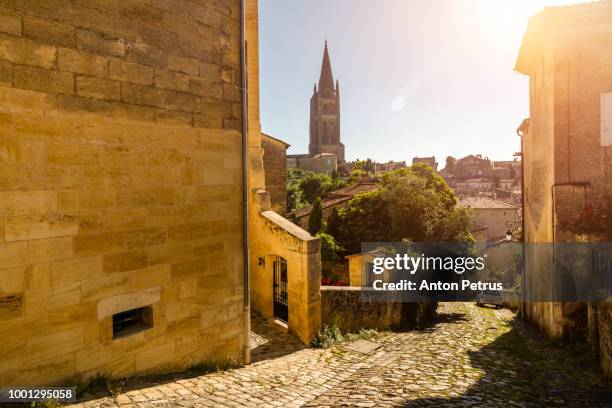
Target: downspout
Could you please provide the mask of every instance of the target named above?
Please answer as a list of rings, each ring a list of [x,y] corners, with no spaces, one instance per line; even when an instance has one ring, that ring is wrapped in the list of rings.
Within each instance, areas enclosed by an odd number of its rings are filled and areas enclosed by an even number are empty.
[[[243,218],[243,295],[244,302],[243,306],[245,325],[244,364],[250,364],[250,278],[249,235],[249,207],[248,203],[249,195],[249,154],[248,131],[248,89],[247,66],[247,56],[245,6],[245,0],[240,0],[240,50],[241,70],[242,134],[242,196]]]
[[[519,128],[515,131],[520,138],[521,148],[520,152],[521,162],[521,186],[522,190],[521,195],[521,220],[522,264],[521,291],[521,295],[522,299],[520,311],[523,318],[526,318],[525,291],[526,267],[525,244],[525,216],[526,218],[525,209],[525,177],[524,173],[525,171],[524,148],[524,138],[519,126]]]

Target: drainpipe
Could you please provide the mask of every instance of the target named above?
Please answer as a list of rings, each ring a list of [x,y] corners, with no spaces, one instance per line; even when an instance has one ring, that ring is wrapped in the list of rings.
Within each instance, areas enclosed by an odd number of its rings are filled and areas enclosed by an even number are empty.
[[[522,267],[521,290],[521,294],[522,300],[520,310],[522,317],[526,318],[526,307],[524,299],[525,297],[526,262],[525,249],[525,216],[526,218],[525,209],[525,178],[524,174],[525,170],[524,149],[524,138],[519,126],[519,128],[515,131],[520,138],[521,148],[520,152],[521,162],[521,186],[522,190],[521,195],[521,215],[522,255]]]
[[[249,180],[248,176],[249,166],[248,120],[248,94],[247,71],[247,52],[245,14],[245,0],[241,0],[240,3],[240,48],[241,70],[242,133],[242,189],[243,223],[243,289],[245,329],[244,362],[250,364],[250,281],[249,274],[250,270],[249,247],[249,207],[248,203],[249,195]]]

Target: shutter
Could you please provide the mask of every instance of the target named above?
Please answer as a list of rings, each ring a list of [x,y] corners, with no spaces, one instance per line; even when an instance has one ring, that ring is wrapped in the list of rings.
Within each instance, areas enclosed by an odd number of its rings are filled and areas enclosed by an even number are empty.
[[[612,146],[612,92],[608,92],[610,93],[601,94],[601,136],[602,146]]]

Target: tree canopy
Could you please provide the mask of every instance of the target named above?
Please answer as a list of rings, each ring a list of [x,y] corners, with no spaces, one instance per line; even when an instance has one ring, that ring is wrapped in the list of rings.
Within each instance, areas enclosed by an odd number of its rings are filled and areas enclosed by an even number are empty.
[[[296,169],[290,169],[288,173],[287,198],[287,208],[292,211],[313,203],[316,199],[322,197],[329,192],[346,185],[344,181],[337,177],[333,177],[323,173],[318,173]]]
[[[361,242],[376,241],[398,242],[407,239],[414,242],[474,242],[470,233],[471,219],[469,210],[458,207],[454,194],[442,178],[437,175],[429,166],[418,164],[410,167],[385,173],[380,180],[381,189],[376,191],[355,196],[339,214],[340,221],[336,238],[339,244],[350,252],[360,252]]]

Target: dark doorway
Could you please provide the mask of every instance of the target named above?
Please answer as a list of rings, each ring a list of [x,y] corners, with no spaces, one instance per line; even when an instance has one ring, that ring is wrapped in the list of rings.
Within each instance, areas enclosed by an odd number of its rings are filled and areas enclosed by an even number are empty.
[[[287,263],[285,259],[281,257],[275,257],[273,264],[273,271],[274,275],[273,282],[273,287],[274,305],[273,309],[274,317],[288,324],[288,303],[287,280]]]

